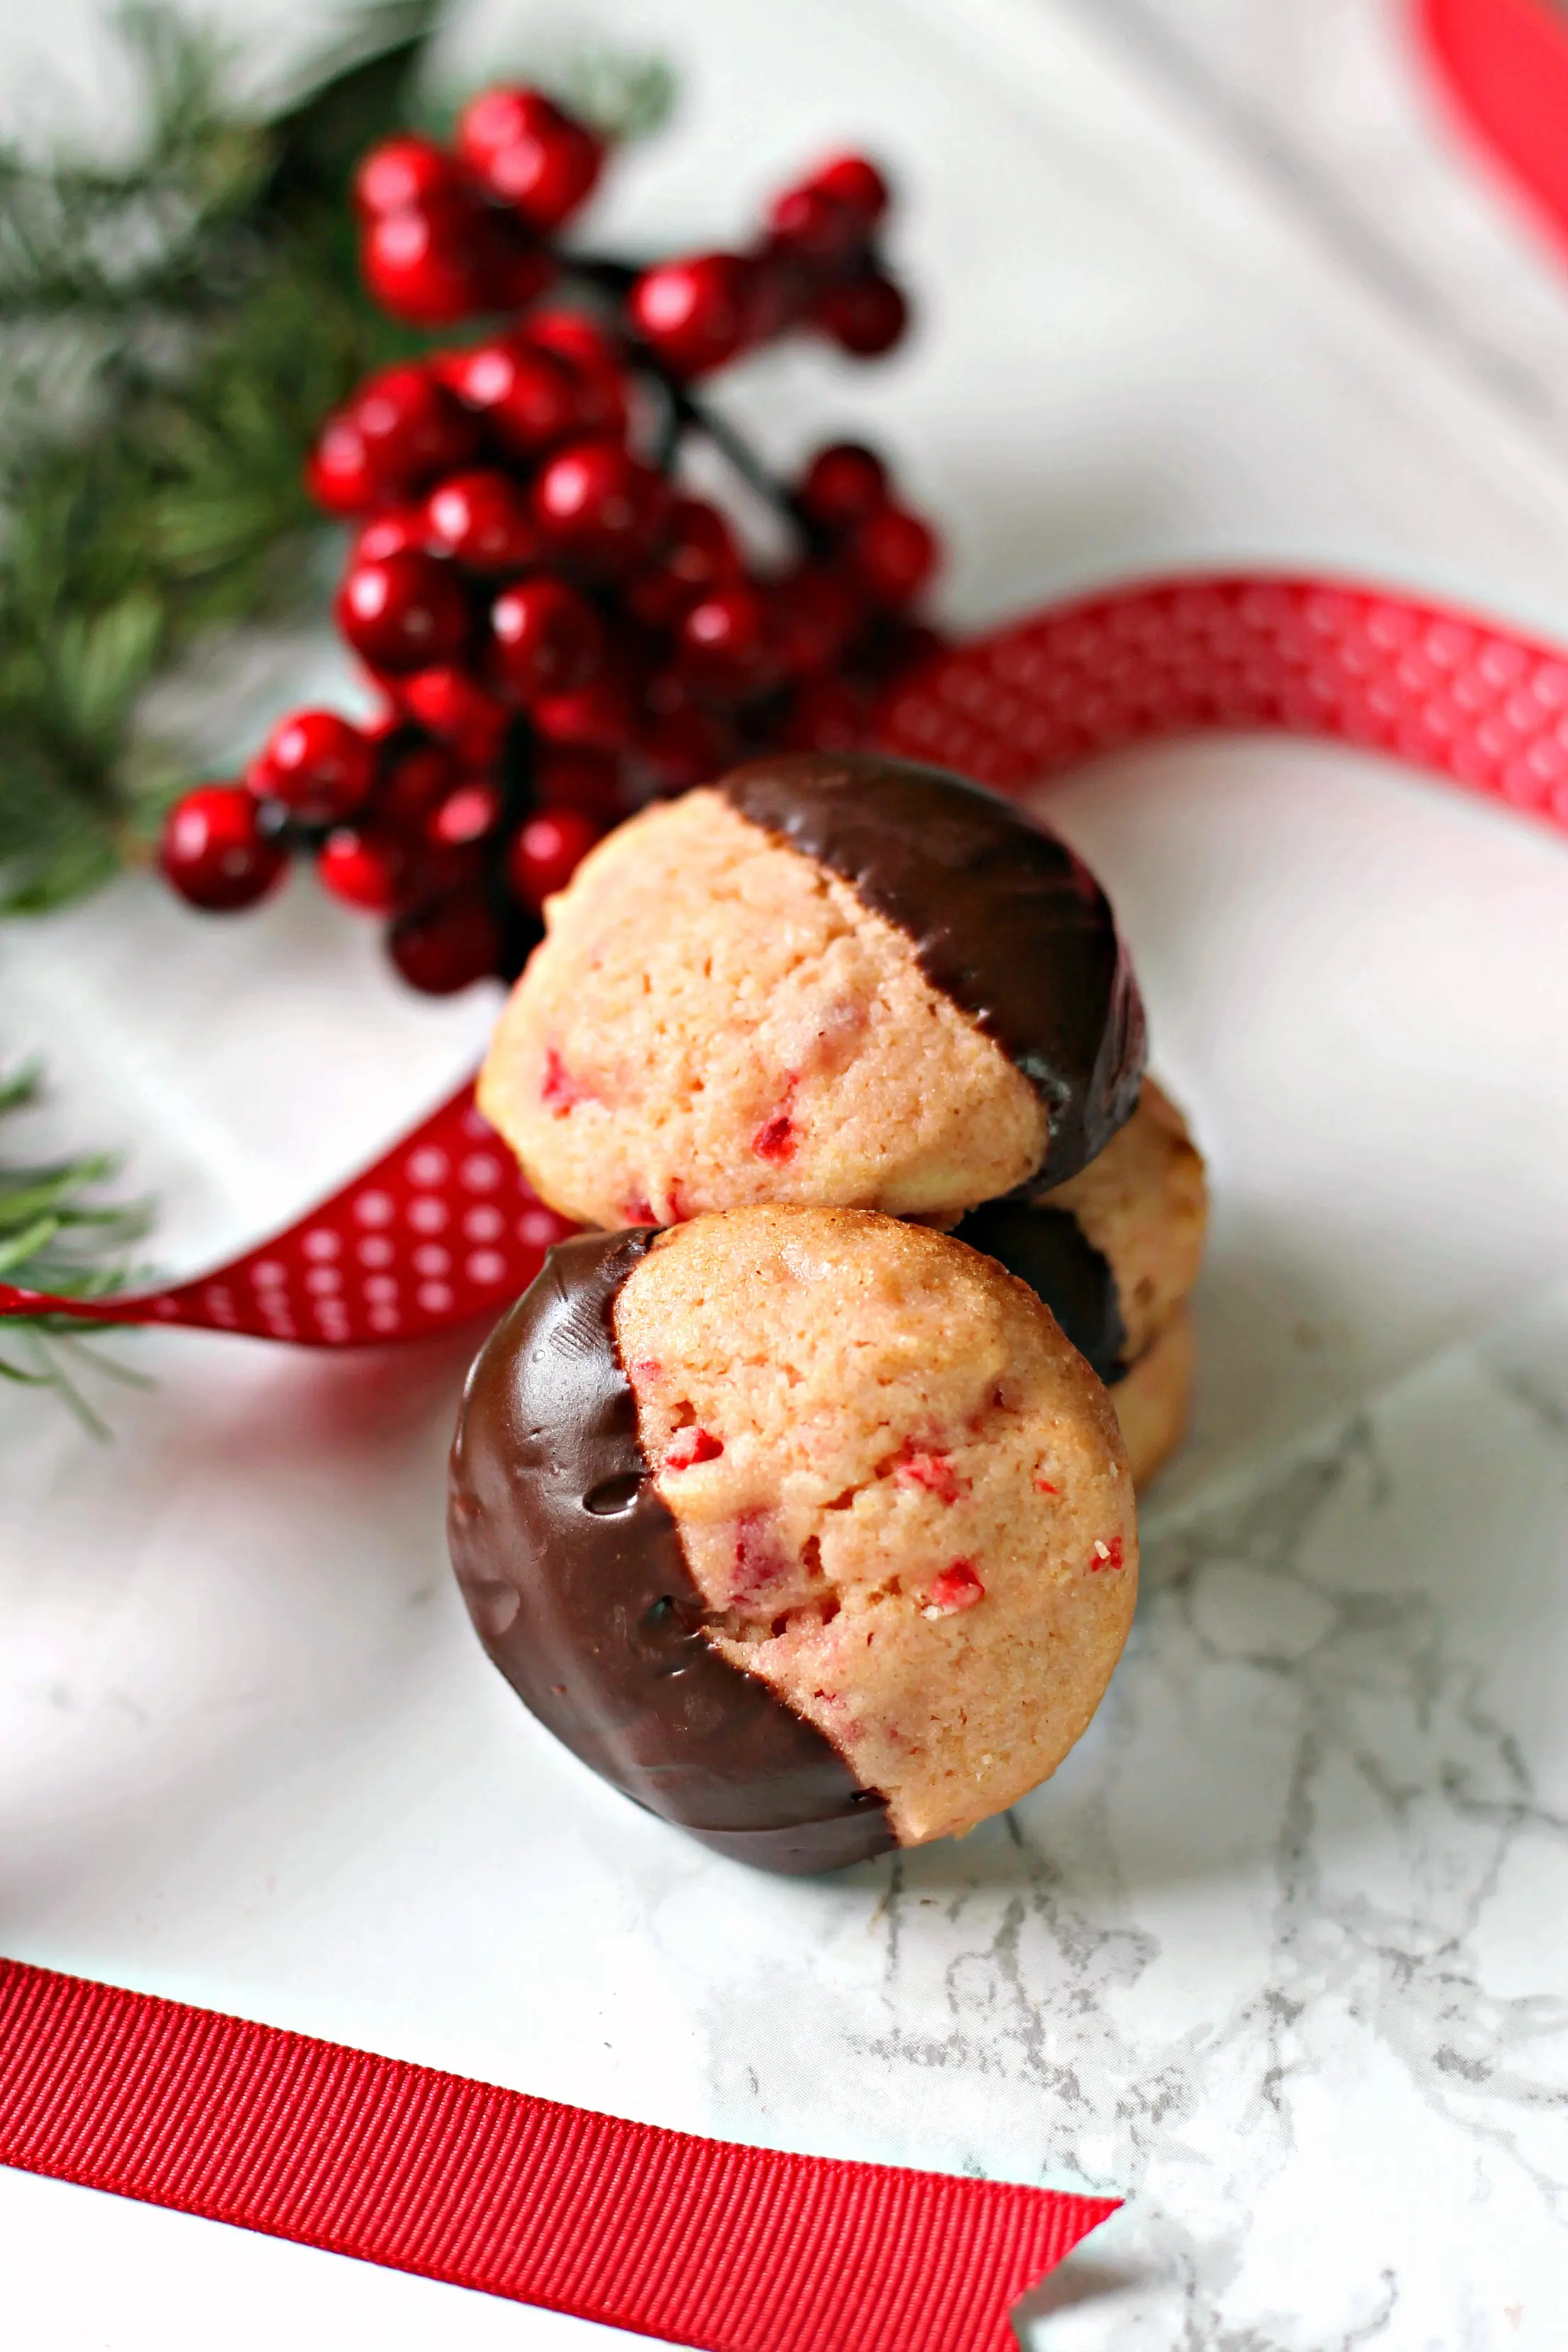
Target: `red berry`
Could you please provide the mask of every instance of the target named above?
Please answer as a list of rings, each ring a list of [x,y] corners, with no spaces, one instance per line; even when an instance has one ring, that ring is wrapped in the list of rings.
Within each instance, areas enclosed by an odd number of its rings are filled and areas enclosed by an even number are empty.
[[[395,508],[374,517],[363,526],[354,538],[350,562],[352,565],[411,550],[423,551],[428,543],[424,508],[409,506]]]
[[[773,664],[767,605],[760,592],[743,583],[714,592],[691,607],[682,619],[679,639],[682,663],[703,686],[716,691],[740,692],[753,690],[766,680]]]
[[[780,667],[789,676],[799,676],[826,667],[834,662],[858,632],[863,616],[861,605],[844,579],[835,572],[806,568],[775,583],[770,597],[773,640]]]
[[[311,497],[327,513],[346,518],[364,514],[375,505],[382,487],[358,427],[346,416],[336,416],[323,427],[306,466],[306,484]]]
[[[847,442],[826,446],[812,458],[797,493],[801,508],[811,520],[830,530],[840,530],[879,510],[888,501],[889,488],[886,467],[875,453],[861,445]]]
[[[285,718],[274,730],[247,772],[247,784],[258,798],[277,800],[294,815],[308,823],[333,823],[352,814],[368,799],[374,781],[375,759],[373,746],[360,731],[334,712],[307,709]]]
[[[672,627],[692,604],[712,590],[737,583],[744,572],[742,556],[727,520],[715,508],[697,499],[682,497],[673,500],[664,541],[657,560],[628,584],[625,600],[632,614],[652,627]]]
[[[374,805],[377,830],[412,837],[425,835],[431,814],[459,781],[459,771],[450,751],[435,745],[414,742],[392,755]]]
[[[752,266],[741,257],[716,252],[666,263],[644,272],[629,297],[629,314],[634,326],[661,362],[679,376],[696,376],[732,360],[746,344],[750,318]]]
[[[493,658],[498,674],[520,698],[529,702],[544,693],[569,692],[586,685],[603,664],[605,630],[597,612],[576,589],[549,575],[536,575],[502,591],[491,608]]]
[[[534,482],[532,499],[534,518],[548,539],[566,554],[598,571],[624,570],[646,554],[668,509],[668,496],[661,478],[613,440],[592,440],[573,445],[549,460]]]
[[[510,477],[493,469],[453,475],[429,493],[425,510],[431,549],[449,555],[468,570],[486,573],[516,570],[539,554],[538,538],[521,492]]]
[[[874,225],[888,211],[891,194],[883,174],[864,156],[849,152],[828,160],[812,173],[806,185],[828,194],[858,213],[867,226]]]
[[[889,506],[858,524],[851,536],[847,552],[855,574],[876,602],[895,606],[910,601],[924,588],[937,566],[939,550],[935,535],[919,517]]]
[[[363,439],[368,461],[383,490],[407,491],[461,466],[474,452],[479,436],[474,421],[430,371],[413,364],[391,368],[369,379],[355,396],[348,415]]]
[[[160,868],[172,887],[190,904],[207,911],[232,911],[257,902],[278,883],[288,861],[284,847],[266,832],[258,799],[244,785],[216,782],[193,789],[174,804],[165,819],[159,851]]]
[[[465,404],[480,415],[507,451],[531,458],[583,428],[587,405],[580,383],[569,364],[555,355],[500,338],[463,354],[443,370],[447,381]]]
[[[471,779],[458,786],[434,811],[426,824],[426,837],[443,847],[460,848],[483,840],[497,827],[502,812],[501,793],[494,783],[485,779]]]
[[[817,325],[851,355],[868,358],[883,354],[900,340],[908,322],[908,305],[901,292],[889,278],[872,273],[826,290],[813,302],[811,314]]]
[[[625,354],[612,336],[601,325],[579,311],[558,310],[535,313],[520,331],[522,341],[564,362],[574,377],[583,430],[609,436],[624,433],[627,420],[626,375]]]
[[[317,872],[323,886],[336,898],[360,910],[376,914],[388,914],[396,903],[408,867],[409,856],[406,845],[377,825],[371,828],[340,827],[330,834],[317,854]]]
[[[361,272],[371,296],[394,316],[419,327],[450,325],[487,306],[488,267],[494,256],[494,236],[481,205],[441,196],[418,206],[382,215],[369,224],[361,241]]]
[[[391,960],[405,982],[421,992],[437,995],[449,994],[499,971],[502,949],[500,928],[489,901],[481,889],[473,887],[455,892],[398,919],[386,941]]]
[[[605,754],[567,748],[542,747],[537,755],[531,781],[539,803],[557,808],[569,807],[612,823],[624,810],[619,765],[615,758]]]
[[[520,826],[507,851],[507,876],[512,889],[522,903],[540,912],[546,898],[563,888],[582,858],[601,836],[602,829],[583,810],[574,807],[542,807]]]
[[[582,204],[597,181],[605,153],[602,141],[535,89],[497,89],[472,100],[458,121],[458,148],[493,194],[516,209],[531,226],[542,234],[555,230]]]
[[[842,751],[856,749],[865,741],[867,730],[864,699],[846,680],[829,675],[807,678],[795,693],[782,730],[781,748],[793,751]]]
[[[510,719],[508,710],[462,669],[448,666],[418,672],[402,683],[402,697],[409,713],[431,735],[480,765],[493,760],[499,752]]]
[[[483,173],[493,157],[543,123],[559,117],[559,110],[542,91],[526,86],[502,85],[479,92],[467,103],[459,116],[454,136],[455,148],[470,168]]]
[[[733,730],[715,715],[689,705],[650,716],[638,729],[637,752],[656,793],[670,795],[717,777],[733,763],[737,749]]]
[[[865,247],[868,226],[860,212],[820,185],[807,184],[785,190],[769,207],[768,222],[772,236],[815,269],[837,268],[854,260]]]
[[[390,138],[368,152],[358,167],[353,181],[353,201],[362,218],[370,222],[384,215],[408,210],[462,190],[462,176],[452,156],[432,140],[410,134]]]
[[[585,373],[619,373],[624,359],[613,332],[583,311],[558,308],[535,313],[520,330],[521,338],[531,346],[547,350]]]
[[[460,583],[452,571],[430,556],[409,551],[353,566],[340,588],[336,607],[338,625],[354,650],[374,667],[396,674],[451,662],[462,652],[468,634],[468,609]]]
[[[631,739],[633,720],[630,701],[625,684],[618,678],[604,674],[584,687],[569,692],[554,692],[538,697],[530,704],[530,716],[537,732],[551,743],[607,753],[620,752]]]

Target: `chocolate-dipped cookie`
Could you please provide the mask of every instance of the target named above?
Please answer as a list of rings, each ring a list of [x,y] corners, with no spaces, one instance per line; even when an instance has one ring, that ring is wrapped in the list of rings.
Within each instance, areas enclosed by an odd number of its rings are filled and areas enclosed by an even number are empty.
[[[986,1204],[960,1222],[955,1232],[1034,1287],[1112,1394],[1138,1486],[1146,1484],[1178,1443],[1184,1422],[1193,1354],[1185,1302],[1200,1268],[1207,1217],[1205,1171],[1181,1113],[1153,1080],[1145,1078],[1135,1114],[1095,1159],[1069,1181],[1054,1188],[1028,1185],[1018,1197]],[[1161,1346],[1178,1323],[1181,1336]]]
[[[549,1204],[586,1223],[664,1223],[770,1199],[876,1210],[946,1220],[1026,1184],[1065,1181],[1104,1147],[1135,1105],[1144,1051],[1142,1003],[1105,896],[1068,849],[1013,805],[942,772],[879,758],[803,755],[763,761],[628,822],[598,846],[546,910],[547,935],[510,997],[480,1079],[479,1103]]]
[[[1121,1651],[1135,1599],[1137,1546],[1130,1477],[1106,1394],[1029,1289],[952,1237],[865,1213],[763,1205],[652,1234],[593,1234],[563,1245],[479,1354],[466,1393],[452,1457],[450,1533],[456,1571],[486,1648],[535,1714],[585,1761],[641,1802],[727,1852],[779,1870],[818,1870],[967,1829],[1048,1776],[1087,1725]]]

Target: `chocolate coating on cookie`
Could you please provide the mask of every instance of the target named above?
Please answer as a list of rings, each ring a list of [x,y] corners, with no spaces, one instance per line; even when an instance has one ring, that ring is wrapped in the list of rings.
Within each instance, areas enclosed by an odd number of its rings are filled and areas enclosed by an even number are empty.
[[[730,773],[717,787],[738,813],[845,879],[861,901],[910,937],[925,976],[993,1037],[1039,1093],[1049,1115],[1049,1144],[1036,1182],[1064,1181],[1095,1156],[1130,1115],[1136,1102],[1145,1057],[1145,1026],[1140,992],[1105,894],[1068,846],[1006,802],[943,771],[873,755],[797,754],[758,761]]]
[[[1115,1276],[1108,1259],[1090,1243],[1075,1215],[1069,1210],[1005,1201],[988,1203],[960,1221],[954,1236],[999,1262],[1007,1271],[1026,1283],[1050,1309],[1063,1333],[1108,1387],[1125,1378],[1127,1337]]]
[[[542,1274],[491,1335],[469,1374],[450,1461],[448,1537],[457,1578],[486,1651],[529,1707],[577,1757],[636,1801],[722,1852],[779,1872],[835,1869],[893,1845],[882,1799],[861,1785],[831,1742],[759,1681],[720,1656],[704,1636],[705,1604],[688,1567],[673,1517],[657,1493],[638,1441],[635,1402],[615,1347],[611,1320],[616,1295],[654,1236],[637,1232],[581,1236],[551,1251]]]

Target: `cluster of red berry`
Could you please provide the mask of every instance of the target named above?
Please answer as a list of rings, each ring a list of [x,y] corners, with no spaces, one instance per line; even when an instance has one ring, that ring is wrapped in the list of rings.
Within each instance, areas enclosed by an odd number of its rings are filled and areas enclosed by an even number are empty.
[[[169,813],[160,860],[171,884],[195,906],[226,910],[258,900],[303,847],[335,896],[391,919],[389,950],[405,980],[435,993],[518,969],[539,933],[540,908],[603,831],[648,797],[684,790],[750,753],[778,748],[845,749],[865,739],[878,696],[936,643],[910,612],[937,562],[933,534],[895,500],[879,458],[847,442],[819,450],[794,487],[773,484],[691,391],[692,380],[791,328],[815,328],[862,357],[888,350],[905,326],[906,308],[874,250],[888,189],[869,162],[840,156],[777,198],[755,251],[691,257],[643,269],[558,250],[551,241],[598,180],[603,142],[536,91],[500,89],[468,106],[451,152],[419,138],[393,140],[366,157],[357,178],[365,282],[384,308],[424,328],[484,313],[520,313],[468,348],[441,351],[376,375],[321,432],[308,473],[318,503],[357,529],[335,608],[340,627],[382,695],[382,715],[368,725],[315,709],[282,720],[239,782],[191,791]],[[797,551],[786,569],[763,570],[717,506],[679,487],[679,455],[688,436],[707,435],[775,505]],[[572,299],[538,302],[556,284]]]

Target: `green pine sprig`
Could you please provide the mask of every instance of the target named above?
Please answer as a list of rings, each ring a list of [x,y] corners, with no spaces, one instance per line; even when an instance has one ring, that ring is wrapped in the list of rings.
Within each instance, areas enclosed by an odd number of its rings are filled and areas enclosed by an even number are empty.
[[[119,1173],[119,1162],[110,1155],[97,1153],[60,1161],[0,1161],[0,1282],[63,1297],[98,1299],[122,1289],[129,1269],[128,1254],[149,1229],[148,1204],[102,1202],[99,1189]],[[82,1392],[79,1377],[87,1369],[140,1385],[140,1378],[103,1350],[98,1333],[65,1316],[46,1311],[0,1321],[0,1380],[54,1390],[96,1435],[107,1434],[105,1425]],[[0,1082],[0,1118],[32,1106],[39,1094],[39,1072],[29,1066]]]
[[[68,155],[41,164],[0,143],[0,914],[41,911],[75,898],[147,851],[163,808],[193,777],[137,720],[149,687],[212,631],[297,607],[318,588],[321,522],[302,487],[301,464],[321,420],[368,371],[419,347],[421,339],[376,310],[360,286],[350,187],[357,159],[390,131],[427,116],[420,88],[443,0],[374,0],[299,74],[297,92],[268,121],[236,101],[234,57],[156,0],[135,0],[118,22],[141,81],[147,136],[129,164],[111,169]],[[574,96],[607,132],[627,136],[649,128],[669,103],[669,77],[660,66],[592,55],[576,62]]]

